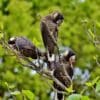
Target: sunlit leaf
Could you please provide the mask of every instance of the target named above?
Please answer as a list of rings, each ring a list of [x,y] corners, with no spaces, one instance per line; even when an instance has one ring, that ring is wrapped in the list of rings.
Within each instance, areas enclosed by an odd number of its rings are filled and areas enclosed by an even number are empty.
[[[80,22],[84,23],[88,23],[88,21],[89,20],[85,19]]]
[[[3,35],[4,34],[0,33],[0,39],[3,38]]]
[[[66,88],[66,90],[68,93],[72,93],[74,90],[73,89],[73,85],[70,85],[70,87]]]
[[[96,60],[98,58],[95,56],[93,56],[93,59]]]
[[[35,38],[33,38],[33,43],[37,46],[41,45],[40,44],[40,42]]]
[[[7,82],[4,82],[5,85],[8,89],[9,86]]]
[[[96,92],[99,92],[100,94],[100,80],[96,85]]]
[[[10,95],[19,95],[20,93],[20,91],[15,91],[10,93],[12,94]]]
[[[92,87],[94,85],[90,82],[86,82],[85,84],[89,87]]]
[[[100,78],[99,76],[95,78],[92,82],[93,85],[96,84],[96,83]]]
[[[81,100],[90,100],[88,96],[83,96],[82,95]]]
[[[22,90],[22,93],[30,100],[34,100],[35,96],[30,90]]]
[[[68,99],[65,100],[90,100],[88,96],[84,96],[80,94],[73,94],[69,96]]]
[[[93,80],[90,82],[86,82],[85,84],[89,87],[91,87],[95,85],[96,83],[100,78],[99,76],[97,77]]]
[[[81,95],[79,94],[73,94],[69,96],[66,100],[81,100]]]
[[[88,31],[92,38],[94,39],[95,37],[94,33],[90,30],[92,29],[89,29]]]
[[[10,89],[16,88],[15,87],[14,83],[13,85],[10,85],[9,88]]]

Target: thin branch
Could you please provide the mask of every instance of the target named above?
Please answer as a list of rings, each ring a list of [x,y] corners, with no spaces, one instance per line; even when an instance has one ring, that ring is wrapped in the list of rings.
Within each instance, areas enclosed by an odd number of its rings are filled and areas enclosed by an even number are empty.
[[[100,65],[100,63],[96,57],[96,62],[99,67]]]
[[[51,85],[48,81],[47,79],[46,81],[44,76],[42,76],[44,80],[44,82],[45,80],[47,84],[51,87],[52,87],[52,88],[55,92],[60,93],[66,94],[66,92],[57,90],[57,89],[52,86],[54,85]]]
[[[41,65],[40,60],[40,59],[38,55],[37,54],[38,60],[38,62],[39,66],[38,66],[35,64],[28,58],[20,54],[20,51],[17,51],[9,46],[9,44],[4,40],[0,41],[2,42],[2,45],[4,48],[5,49],[11,52],[11,53],[15,55],[19,62],[19,63],[25,67],[31,68],[31,69],[36,71],[38,73],[44,77],[44,76],[48,78],[49,79],[53,80],[53,81],[57,83],[55,84],[58,84],[62,89],[66,90],[66,86],[63,84],[56,78],[52,75],[51,74],[49,70],[47,70],[47,71],[43,69],[44,61]],[[21,60],[25,61],[25,62],[24,64]],[[58,91],[58,90],[56,91],[62,93],[62,91]],[[41,71],[41,69],[42,69],[42,70]]]
[[[47,71],[43,71],[43,75],[44,74],[48,76],[55,82],[57,83],[55,84],[58,84],[61,88],[65,90],[66,88],[66,86],[60,82],[57,78],[52,75],[50,74],[52,73],[48,73],[51,71],[45,72]]]
[[[100,50],[100,41],[99,36],[96,36],[96,28],[94,23],[93,25],[93,31],[95,38],[95,39],[91,37],[93,36],[91,36],[86,24],[84,24],[84,28],[85,32],[88,36],[89,41],[99,50]]]

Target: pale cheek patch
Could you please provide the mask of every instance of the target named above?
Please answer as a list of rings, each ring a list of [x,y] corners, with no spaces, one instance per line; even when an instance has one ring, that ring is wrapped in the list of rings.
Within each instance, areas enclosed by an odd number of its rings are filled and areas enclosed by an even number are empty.
[[[71,63],[75,63],[76,57],[74,56],[73,55],[70,59]]]
[[[67,49],[67,51],[65,51],[64,55],[63,53],[64,56],[68,55],[69,51]]]
[[[71,59],[74,60],[77,58],[74,56],[72,56]]]
[[[55,13],[54,16],[55,19],[58,15],[58,13]]]
[[[13,37],[9,39],[11,40],[9,41],[14,41],[16,39]]]

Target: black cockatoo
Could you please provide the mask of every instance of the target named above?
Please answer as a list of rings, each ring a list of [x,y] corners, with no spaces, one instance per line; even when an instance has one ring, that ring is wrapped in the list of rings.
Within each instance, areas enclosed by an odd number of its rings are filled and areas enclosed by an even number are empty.
[[[41,21],[41,30],[43,42],[45,47],[48,52],[49,55],[47,56],[50,57],[52,59],[53,56],[54,58],[53,54],[55,54],[55,49],[57,46],[58,31],[58,27],[62,22],[64,18],[62,14],[60,12],[56,11],[56,12],[50,14],[44,17]]]
[[[49,66],[53,71],[53,73],[54,77],[58,79],[61,83],[67,87],[69,87],[71,84],[71,82],[73,74],[73,67],[75,62],[76,56],[74,52],[70,49],[67,49],[62,55],[60,61],[55,62],[57,61],[49,62]],[[54,84],[53,83],[55,89],[59,90],[60,91],[64,91],[66,90],[62,89],[61,85],[60,87],[55,81]],[[63,100],[63,93],[57,93],[57,100]]]
[[[20,52],[20,54],[26,57],[30,57],[34,59],[37,59],[38,56],[43,56],[46,54],[42,52],[34,45],[33,44],[31,41],[24,37],[13,37],[9,39],[8,44],[14,49],[15,49]]]

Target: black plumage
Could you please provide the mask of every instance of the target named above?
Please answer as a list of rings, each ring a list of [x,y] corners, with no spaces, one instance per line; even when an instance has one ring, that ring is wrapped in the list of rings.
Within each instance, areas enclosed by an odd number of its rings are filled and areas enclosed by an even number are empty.
[[[44,56],[44,53],[42,52],[34,45],[33,44],[31,41],[24,37],[18,37],[14,38],[10,38],[8,42],[9,45],[14,49],[15,49],[20,52],[20,54],[26,57],[30,57],[34,59],[37,59],[38,56]]]
[[[73,65],[75,64],[76,56],[75,52],[71,49],[70,48],[66,48],[65,52],[62,54],[61,59],[63,62],[67,62]]]
[[[41,20],[41,30],[43,41],[45,47],[48,51],[51,58],[52,54],[56,53],[55,52],[55,48],[57,45],[58,31],[58,26],[62,23],[63,19],[63,15],[59,12],[56,12],[52,13],[45,17]]]
[[[71,64],[65,63],[63,63],[58,66],[60,67],[58,67],[54,70],[54,74],[55,78],[59,80],[67,89],[71,84],[73,73],[73,68],[69,65]],[[63,91],[61,92],[65,91],[62,87],[55,82],[53,84],[54,88],[58,90],[59,91]],[[57,99],[60,100],[64,99],[63,98],[63,93],[59,93],[58,91],[57,95]]]
[[[73,66],[75,62],[76,55],[75,54],[71,49],[67,49],[63,55],[62,56],[60,60],[60,61],[55,62],[57,61],[49,62],[49,63],[50,68],[55,71],[53,73],[53,74],[55,78],[57,78],[64,86],[69,87],[71,84],[73,73]],[[60,91],[65,91],[62,87],[55,82],[53,84],[55,89],[59,90]],[[63,93],[57,93],[58,100],[62,100],[63,96]]]

